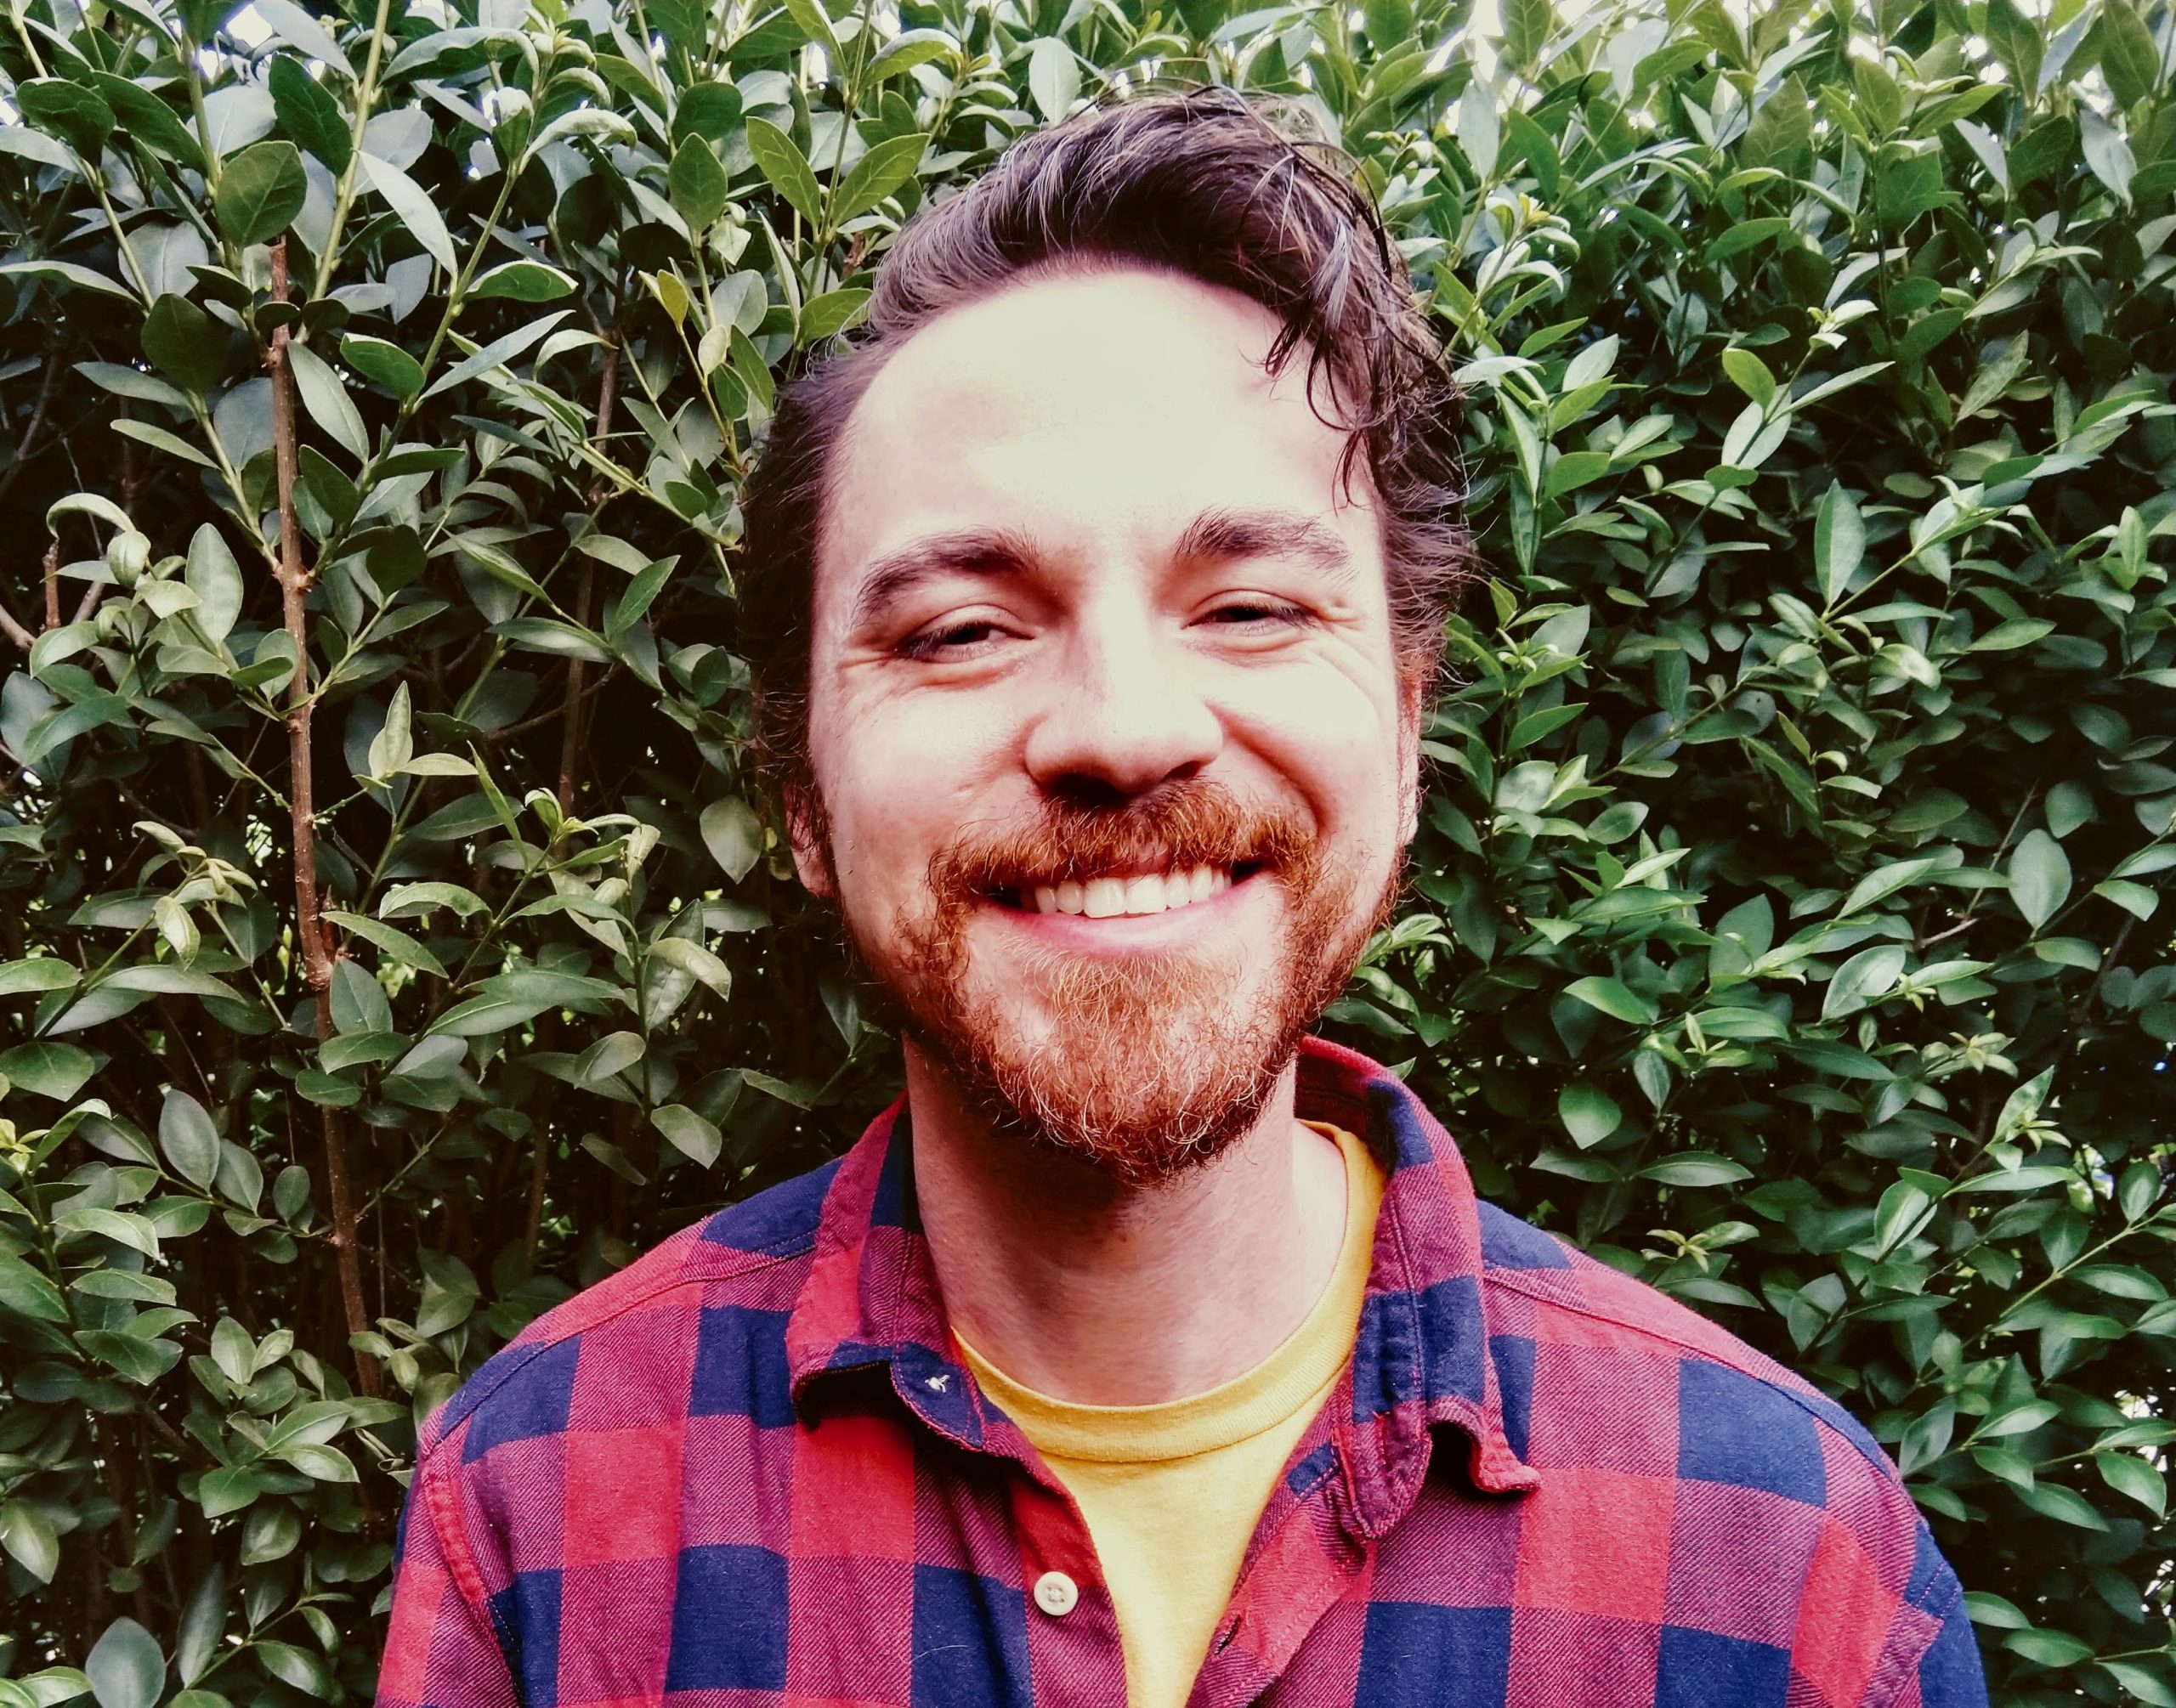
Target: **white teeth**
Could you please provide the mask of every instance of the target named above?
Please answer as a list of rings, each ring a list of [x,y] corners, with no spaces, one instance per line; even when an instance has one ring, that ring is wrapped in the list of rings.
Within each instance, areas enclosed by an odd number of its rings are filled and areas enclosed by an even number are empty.
[[[1210,899],[1230,888],[1232,880],[1228,869],[1198,866],[1127,879],[1102,878],[1034,886],[1030,892],[1035,911],[1045,913],[1057,913],[1101,919],[1121,916],[1148,916]]]

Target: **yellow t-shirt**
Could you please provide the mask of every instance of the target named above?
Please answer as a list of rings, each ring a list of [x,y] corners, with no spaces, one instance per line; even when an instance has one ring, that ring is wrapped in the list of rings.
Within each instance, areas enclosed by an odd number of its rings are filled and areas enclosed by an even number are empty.
[[[1023,1387],[1004,1375],[962,1340],[960,1349],[984,1392],[1017,1423],[1080,1507],[1114,1604],[1123,1645],[1130,1708],[1182,1708],[1231,1597],[1247,1545],[1284,1467],[1348,1360],[1357,1336],[1384,1181],[1380,1167],[1358,1139],[1331,1125],[1309,1123],[1338,1142],[1346,1162],[1347,1214],[1340,1258],[1329,1285],[1302,1324],[1258,1366],[1210,1390],[1172,1402],[1124,1407],[1071,1404]]]

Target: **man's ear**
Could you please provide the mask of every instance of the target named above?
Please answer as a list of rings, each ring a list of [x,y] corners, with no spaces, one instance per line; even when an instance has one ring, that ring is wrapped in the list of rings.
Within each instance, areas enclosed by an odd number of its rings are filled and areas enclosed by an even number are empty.
[[[1400,846],[1409,846],[1417,835],[1421,796],[1420,763],[1420,732],[1427,708],[1430,673],[1422,668],[1401,671],[1399,681],[1398,751],[1401,790]]]
[[[797,875],[806,890],[823,899],[836,899],[836,887],[824,828],[822,806],[808,784],[796,783],[783,790],[783,802],[789,841]]]

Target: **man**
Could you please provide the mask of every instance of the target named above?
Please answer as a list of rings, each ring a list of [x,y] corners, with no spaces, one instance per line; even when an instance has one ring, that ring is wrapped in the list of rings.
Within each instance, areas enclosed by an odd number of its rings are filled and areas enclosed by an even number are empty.
[[[1443,612],[1462,568],[1451,388],[1365,199],[1238,98],[1208,93],[1122,105],[1038,135],[901,235],[854,348],[786,393],[751,500],[745,604],[763,730],[802,880],[830,899],[904,1033],[907,1094],[841,1162],[722,1213],[541,1320],[476,1375],[428,1429],[407,1508],[381,1700],[388,1705],[1121,1704],[1656,1705],[1656,1708],[1951,1708],[1986,1700],[1959,1588],[1880,1451],[1834,1404],[1695,1315],[1475,1200],[1453,1141],[1387,1072],[1306,1036],[1387,908],[1418,806],[1417,738]]]

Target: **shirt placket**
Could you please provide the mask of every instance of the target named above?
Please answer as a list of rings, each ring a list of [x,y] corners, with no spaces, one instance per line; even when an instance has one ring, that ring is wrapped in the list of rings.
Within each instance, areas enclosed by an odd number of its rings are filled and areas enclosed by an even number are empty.
[[[1114,1604],[1079,1504],[1025,1438],[984,1395],[966,1367],[920,1344],[902,1348],[891,1364],[894,1391],[910,1412],[950,1449],[972,1455],[1003,1482],[1011,1537],[1024,1601],[1029,1698],[1034,1708],[1105,1708],[1125,1700],[1125,1655]]]

